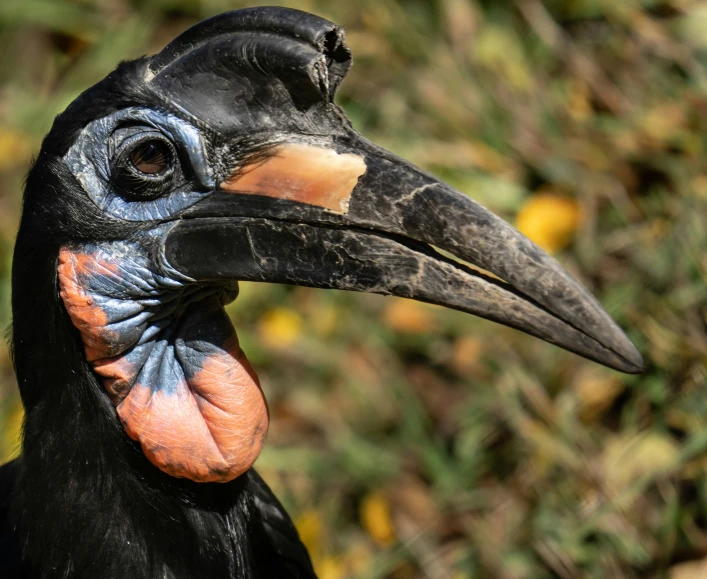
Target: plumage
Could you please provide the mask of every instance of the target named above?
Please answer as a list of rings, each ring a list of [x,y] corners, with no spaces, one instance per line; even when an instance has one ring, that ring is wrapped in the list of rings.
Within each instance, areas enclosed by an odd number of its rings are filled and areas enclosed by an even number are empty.
[[[113,73],[78,97],[55,121],[28,176],[13,265],[13,357],[26,416],[21,457],[0,469],[0,564],[3,577],[44,578],[315,578],[310,559],[287,513],[252,467],[268,430],[267,406],[256,375],[239,346],[236,331],[222,308],[237,296],[239,279],[391,294],[436,303],[504,323],[623,371],[640,371],[641,356],[595,300],[549,256],[476,202],[357,134],[333,99],[352,62],[340,28],[307,13],[280,8],[260,8],[229,12],[194,26],[156,55],[121,64]],[[487,277],[434,250],[437,246],[506,280]]]

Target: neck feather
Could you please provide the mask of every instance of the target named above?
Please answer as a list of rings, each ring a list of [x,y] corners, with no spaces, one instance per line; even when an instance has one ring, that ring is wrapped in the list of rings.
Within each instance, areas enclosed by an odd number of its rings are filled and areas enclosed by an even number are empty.
[[[12,510],[24,558],[39,577],[132,577],[139,578],[208,576],[213,577],[248,577],[259,548],[262,530],[253,509],[252,470],[226,484],[203,484],[167,475],[148,462],[139,444],[127,437],[114,406],[86,359],[86,348],[59,295],[57,272],[59,247],[36,246],[19,239],[13,269],[13,342],[17,376],[26,410],[23,453],[18,462],[18,477]]]

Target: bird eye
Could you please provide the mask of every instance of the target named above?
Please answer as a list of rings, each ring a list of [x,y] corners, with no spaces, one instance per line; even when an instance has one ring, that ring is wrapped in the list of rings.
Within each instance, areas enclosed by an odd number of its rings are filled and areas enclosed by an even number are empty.
[[[129,160],[133,167],[138,171],[147,175],[157,175],[165,171],[172,164],[172,152],[171,147],[161,140],[155,139],[151,139],[137,144],[133,150],[129,153]]]
[[[173,144],[161,133],[139,127],[120,128],[114,135],[115,143],[115,151],[112,163],[112,174],[111,181],[115,188],[125,197],[143,200],[154,199],[170,192],[183,177],[177,153]]]

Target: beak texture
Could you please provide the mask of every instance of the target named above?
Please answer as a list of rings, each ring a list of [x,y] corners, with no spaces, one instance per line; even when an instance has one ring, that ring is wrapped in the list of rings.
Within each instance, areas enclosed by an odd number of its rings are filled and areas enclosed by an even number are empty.
[[[637,374],[644,366],[639,352],[591,294],[545,252],[504,221],[462,193],[352,132],[324,152],[313,146],[289,145],[271,160],[228,178],[220,191],[186,212],[165,241],[165,255],[171,266],[196,279],[215,280],[234,279],[283,283],[389,294],[442,305],[508,325],[620,371]],[[458,259],[495,274],[498,280],[468,267]],[[299,155],[294,166],[284,150]],[[337,170],[327,172],[321,164],[323,159]],[[445,257],[435,249],[445,250],[456,259]]]

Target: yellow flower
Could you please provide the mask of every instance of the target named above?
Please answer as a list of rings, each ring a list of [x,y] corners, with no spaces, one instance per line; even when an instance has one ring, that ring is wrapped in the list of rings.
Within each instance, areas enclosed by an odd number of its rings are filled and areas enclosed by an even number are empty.
[[[263,315],[259,322],[259,332],[264,342],[269,346],[275,348],[286,348],[295,344],[302,332],[302,319],[297,313],[291,310],[283,308],[276,308]]]
[[[331,556],[327,556],[322,558],[319,562],[315,564],[316,571],[320,579],[344,579],[346,576],[345,568],[340,558]]]
[[[679,563],[671,567],[668,575],[669,579],[707,579],[707,558],[700,560],[695,560]]]
[[[567,103],[567,108],[570,116],[575,120],[580,122],[586,120],[592,113],[592,106],[590,102],[591,95],[587,84],[581,81],[575,81],[571,85]]]
[[[411,300],[397,298],[391,300],[384,314],[384,321],[386,325],[397,332],[406,333],[424,333],[430,331],[434,325],[434,318],[429,307]]]
[[[314,560],[319,557],[322,551],[321,544],[322,531],[324,525],[320,513],[315,510],[310,510],[302,513],[295,521],[295,525],[301,540]]]
[[[385,497],[380,492],[372,492],[364,497],[360,507],[360,516],[363,527],[375,542],[379,545],[384,547],[389,546],[395,541],[395,532],[391,518],[389,505]]]
[[[452,362],[456,370],[464,375],[473,374],[479,370],[483,344],[482,339],[476,336],[461,336],[454,344],[452,352]]]
[[[14,130],[4,127],[0,127],[0,170],[10,169],[25,164],[32,154],[32,144],[27,136]]]
[[[633,482],[642,477],[656,477],[666,474],[675,466],[678,459],[679,449],[674,441],[668,435],[651,432],[634,435],[623,434],[608,442],[603,453],[603,461],[605,480],[610,488],[619,492],[628,488]]]
[[[309,552],[314,567],[320,579],[342,579],[346,576],[344,560],[340,557],[327,552],[326,544],[327,532],[325,528],[325,523],[320,512],[314,509],[302,513],[294,522],[301,540]]]
[[[525,235],[549,253],[554,253],[566,247],[572,240],[581,220],[581,215],[579,207],[576,201],[569,197],[552,193],[541,193],[535,195],[528,200],[521,209],[517,217],[516,227]]]
[[[586,367],[581,370],[575,378],[573,386],[579,405],[579,416],[585,422],[590,422],[594,420],[611,406],[624,389],[624,385],[620,379],[613,375],[591,367]]]
[[[8,461],[17,456],[20,452],[21,440],[21,432],[24,415],[23,407],[18,398],[13,405],[12,408],[6,417],[6,421],[2,429],[2,439],[0,447],[0,465]]]

